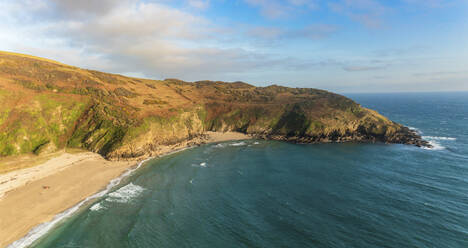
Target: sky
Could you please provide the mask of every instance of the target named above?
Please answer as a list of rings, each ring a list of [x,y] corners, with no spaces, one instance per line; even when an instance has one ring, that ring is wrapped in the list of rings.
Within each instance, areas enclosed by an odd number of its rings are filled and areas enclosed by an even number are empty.
[[[68,64],[90,69],[152,79],[176,78],[188,81],[209,80],[242,81],[258,86],[275,84],[293,87],[318,88],[342,93],[369,92],[468,91],[468,0],[185,0],[0,0],[0,50],[23,53],[52,59]]]

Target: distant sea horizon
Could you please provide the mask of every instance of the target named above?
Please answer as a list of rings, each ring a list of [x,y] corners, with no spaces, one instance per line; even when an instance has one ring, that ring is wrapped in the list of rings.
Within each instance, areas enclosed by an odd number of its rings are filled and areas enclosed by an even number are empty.
[[[162,158],[150,161],[108,194],[65,221],[35,243],[32,247],[324,247],[454,247],[468,247],[468,124],[468,96],[468,92],[342,93],[365,107],[373,109],[393,120],[414,129],[433,145],[431,150],[408,145],[344,143],[340,144],[293,144],[275,141],[251,140],[204,145]]]
[[[468,90],[464,90],[460,91],[391,91],[385,92],[387,91],[367,92],[346,92],[332,91],[330,92],[335,92],[344,96],[358,94],[467,94],[468,92]]]

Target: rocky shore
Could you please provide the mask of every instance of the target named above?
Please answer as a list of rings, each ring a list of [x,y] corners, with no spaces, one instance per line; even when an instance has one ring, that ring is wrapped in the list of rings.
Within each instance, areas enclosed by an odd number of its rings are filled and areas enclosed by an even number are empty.
[[[231,82],[207,81],[187,82],[175,79],[155,80],[128,77],[69,66],[56,62],[26,55],[0,52],[2,63],[0,70],[0,148],[0,157],[9,157],[24,154],[48,154],[67,148],[77,148],[97,153],[110,160],[129,160],[157,155],[176,148],[206,143],[206,132],[234,132],[257,138],[303,143],[334,142],[377,142],[429,146],[418,134],[372,110],[366,108],[346,97],[327,91],[309,88],[291,88],[274,85],[259,88],[243,82]]]
[[[399,132],[394,134],[390,136],[376,136],[368,135],[361,133],[348,133],[342,136],[336,135],[329,135],[325,134],[312,136],[286,136],[282,135],[262,134],[258,134],[253,137],[266,140],[274,140],[290,142],[303,144],[326,143],[343,143],[347,142],[366,143],[374,143],[399,144],[414,145],[418,147],[423,147],[432,148],[432,146],[429,142],[425,140],[418,134],[412,130],[408,129],[408,131]]]

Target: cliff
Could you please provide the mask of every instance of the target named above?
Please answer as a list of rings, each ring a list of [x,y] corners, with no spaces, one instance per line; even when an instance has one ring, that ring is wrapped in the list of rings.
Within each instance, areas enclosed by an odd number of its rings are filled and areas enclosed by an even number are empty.
[[[141,79],[83,69],[36,57],[0,51],[0,157],[33,152],[38,153],[50,152],[67,147],[83,148],[101,154],[110,159],[124,159],[141,157],[157,154],[161,147],[186,142],[201,142],[206,131],[238,131],[259,138],[305,143],[326,142],[376,142],[410,144],[421,146],[430,146],[419,135],[405,127],[388,119],[374,111],[365,108],[343,96],[321,90],[302,88],[290,88],[278,86],[257,87],[241,82],[228,83],[211,81],[185,82],[177,79],[155,80]]]

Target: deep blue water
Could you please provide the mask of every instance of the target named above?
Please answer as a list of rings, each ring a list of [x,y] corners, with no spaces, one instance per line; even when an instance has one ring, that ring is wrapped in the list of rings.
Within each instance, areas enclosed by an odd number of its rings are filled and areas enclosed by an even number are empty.
[[[324,144],[302,145],[256,140],[205,145],[149,162],[114,191],[67,220],[33,247],[357,247],[468,247],[468,93],[419,94],[376,94],[348,95],[364,106],[377,110],[393,120],[418,129],[437,148],[430,150],[404,145],[365,144]]]

